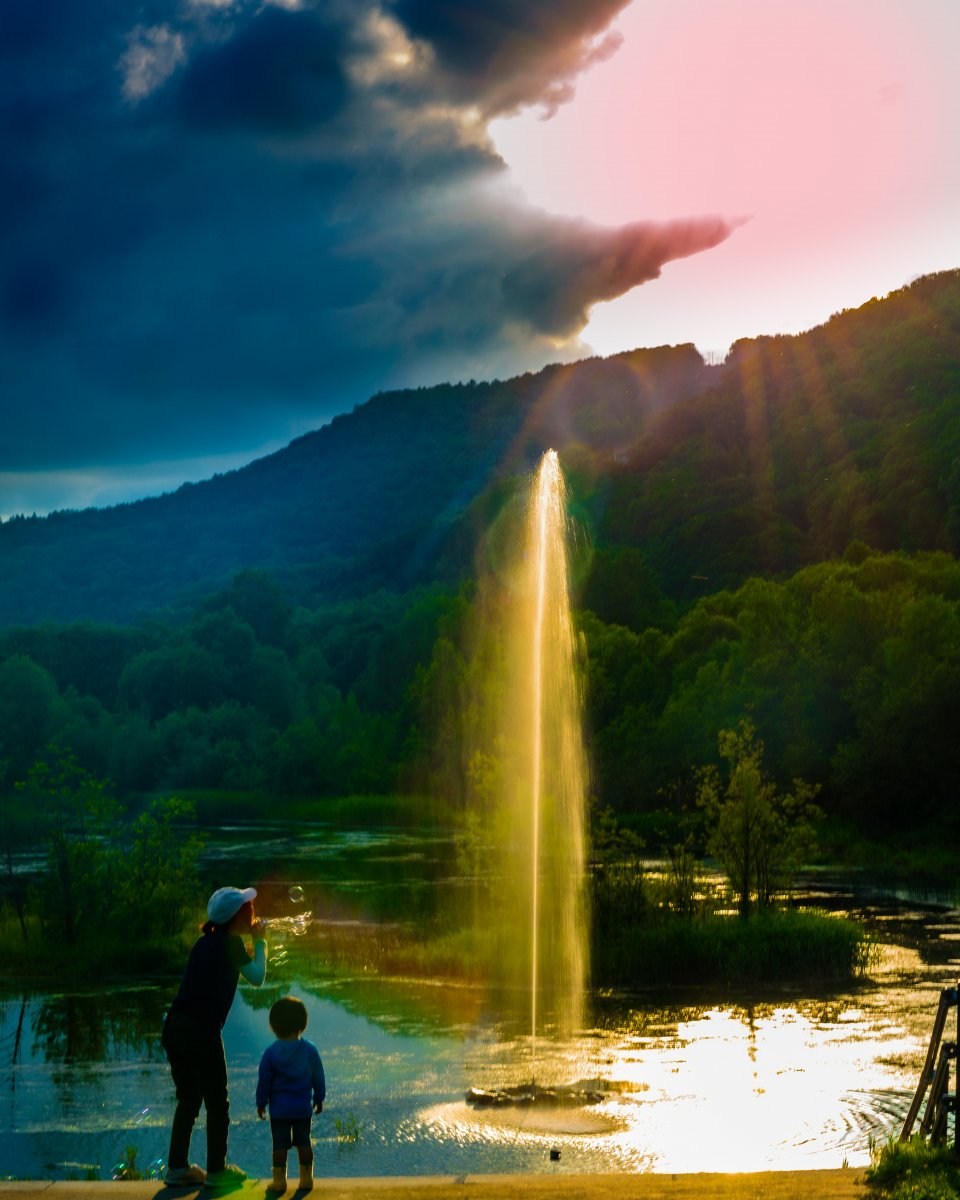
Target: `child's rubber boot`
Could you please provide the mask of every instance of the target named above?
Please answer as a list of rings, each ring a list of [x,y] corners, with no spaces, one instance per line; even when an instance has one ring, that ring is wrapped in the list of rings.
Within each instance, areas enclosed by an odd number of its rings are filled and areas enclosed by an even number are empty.
[[[300,1165],[298,1189],[302,1191],[309,1191],[314,1187],[313,1170],[312,1165]]]
[[[283,1193],[287,1186],[286,1171],[284,1167],[274,1166],[272,1169],[272,1180],[266,1190],[275,1193]]]

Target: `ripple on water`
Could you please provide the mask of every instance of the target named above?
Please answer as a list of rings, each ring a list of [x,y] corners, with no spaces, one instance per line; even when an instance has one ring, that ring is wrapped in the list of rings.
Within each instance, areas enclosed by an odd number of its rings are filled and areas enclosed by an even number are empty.
[[[887,1138],[892,1130],[902,1126],[912,1099],[912,1092],[892,1091],[850,1091],[839,1098],[836,1112],[820,1128],[813,1132],[810,1140],[815,1140],[821,1151],[837,1150],[843,1151],[849,1148],[862,1149],[864,1142],[874,1138]],[[805,1139],[798,1138],[794,1144],[803,1146]]]
[[[549,1108],[520,1105],[507,1105],[478,1108],[460,1101],[435,1105],[420,1113],[423,1122],[440,1134],[451,1134],[461,1139],[466,1133],[492,1142],[508,1136],[512,1139],[519,1135],[562,1137],[600,1136],[621,1131],[627,1128],[627,1120],[602,1106]]]

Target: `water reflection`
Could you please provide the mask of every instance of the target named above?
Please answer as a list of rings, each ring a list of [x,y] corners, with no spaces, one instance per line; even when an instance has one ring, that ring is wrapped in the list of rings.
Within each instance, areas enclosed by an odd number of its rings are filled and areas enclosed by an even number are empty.
[[[606,994],[595,997],[591,1028],[564,1046],[542,1044],[541,1081],[604,1080],[609,1098],[584,1115],[478,1114],[462,1101],[468,1087],[513,1085],[526,1052],[526,1031],[507,1027],[487,1010],[481,988],[439,982],[386,981],[364,973],[333,978],[303,971],[304,956],[274,962],[270,984],[259,991],[242,989],[224,1032],[231,1069],[231,1158],[257,1177],[269,1172],[269,1131],[255,1119],[254,1092],[259,1054],[270,1039],[266,1009],[281,992],[296,991],[308,1003],[308,1035],[321,1047],[329,1079],[329,1102],[316,1126],[318,1175],[360,1175],[530,1171],[655,1170],[672,1172],[826,1167],[866,1163],[870,1137],[882,1139],[898,1131],[918,1078],[941,988],[957,977],[960,912],[837,896],[831,902],[868,920],[885,943],[867,983],[843,993],[753,995],[724,1000],[690,991],[667,996]],[[94,1172],[104,1179],[131,1144],[141,1163],[165,1155],[174,1095],[158,1040],[161,1017],[175,984],[89,994],[12,994],[0,999],[0,1175],[70,1178]],[[275,877],[277,917],[315,911],[317,896],[336,894],[329,880],[298,869],[298,879]],[[391,847],[442,881],[446,854],[403,839]],[[360,1128],[356,1142],[337,1142],[336,1119]],[[367,847],[397,867],[388,847],[374,841]],[[192,1151],[203,1162],[202,1132]],[[391,911],[385,887],[376,903]],[[380,888],[379,866],[374,867],[374,891]]]
[[[457,870],[455,845],[451,837],[392,831],[342,831],[307,823],[292,826],[288,823],[280,827],[263,824],[231,827],[221,830],[204,855],[204,873],[211,886],[218,886],[226,879],[243,878],[257,886],[262,895],[264,916],[282,916],[307,901],[318,918],[416,922],[459,910],[465,885]]]
[[[578,1123],[516,1110],[510,1115],[477,1114],[462,1101],[466,1087],[478,1080],[491,1087],[513,1082],[513,1045],[496,1026],[447,1025],[445,1002],[423,1004],[422,988],[358,980],[296,986],[307,1002],[311,1034],[323,1049],[331,1089],[330,1102],[317,1127],[319,1173],[354,1175],[547,1170],[549,1149],[562,1143],[562,1161],[549,1169],[694,1171],[858,1165],[866,1161],[869,1137],[884,1137],[899,1126],[909,1102],[936,1002],[936,988],[928,988],[929,1004],[918,1003],[923,991],[870,990],[844,997],[751,1006],[620,1006],[609,999],[602,1023],[543,1062],[544,1076],[606,1081],[610,1097]],[[95,997],[12,998],[0,1006],[0,1046],[5,1058],[0,1105],[0,1175],[77,1175],[79,1162],[105,1173],[131,1142],[144,1163],[164,1155],[173,1099],[154,1033],[123,997],[120,1006],[104,1005],[108,1035],[94,1031]],[[253,1107],[257,1060],[266,1039],[266,995],[250,992],[235,1007],[225,1032],[231,1068],[233,1113],[230,1156],[253,1174],[263,1175],[270,1151]],[[361,1129],[358,1142],[338,1144],[332,1122],[350,1115]]]
[[[45,997],[36,1009],[31,1025],[35,1048],[48,1064],[59,1064],[81,1070],[97,1070],[102,1064],[126,1060],[132,1055],[165,1060],[156,1035],[169,999],[164,988],[142,987],[134,990],[114,990],[106,996],[101,991],[83,994],[57,994]]]

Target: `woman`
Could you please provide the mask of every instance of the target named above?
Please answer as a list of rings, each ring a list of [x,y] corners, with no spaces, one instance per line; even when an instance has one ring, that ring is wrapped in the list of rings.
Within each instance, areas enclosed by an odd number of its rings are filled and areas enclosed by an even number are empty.
[[[241,974],[252,985],[261,986],[266,976],[266,922],[256,920],[253,902],[257,894],[254,888],[223,887],[214,892],[207,905],[208,920],[191,951],[179,989],[164,1022],[161,1040],[169,1061],[177,1096],[165,1181],[170,1186],[194,1186],[206,1182],[207,1186],[227,1188],[241,1184],[246,1177],[241,1168],[226,1164],[229,1111],[226,1063],[221,1032],[232,1004]],[[188,1161],[191,1134],[202,1103],[206,1107],[207,1171]],[[247,950],[243,938],[253,936],[253,955]]]

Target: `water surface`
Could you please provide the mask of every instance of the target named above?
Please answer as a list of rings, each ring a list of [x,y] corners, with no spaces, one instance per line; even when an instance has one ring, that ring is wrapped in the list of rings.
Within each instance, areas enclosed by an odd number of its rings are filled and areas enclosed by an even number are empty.
[[[254,1176],[269,1176],[269,1132],[253,1107],[257,1063],[270,1037],[265,1014],[276,995],[292,991],[306,1000],[310,1036],[321,1049],[330,1088],[326,1112],[315,1121],[318,1175],[650,1170],[677,1172],[860,1166],[869,1159],[869,1141],[897,1134],[915,1087],[941,990],[960,972],[960,911],[947,903],[926,906],[909,897],[837,896],[834,883],[829,898],[868,920],[884,943],[880,959],[863,985],[829,995],[791,991],[731,997],[694,990],[663,995],[644,990],[594,997],[588,1027],[564,1046],[538,1045],[538,1081],[603,1080],[610,1096],[587,1115],[522,1111],[482,1118],[463,1102],[467,1087],[522,1083],[528,1076],[528,1040],[489,1011],[481,989],[435,982],[325,977],[322,960],[306,972],[303,955],[284,957],[282,937],[275,939],[269,984],[259,991],[242,987],[224,1032],[231,1077],[230,1158]],[[165,1157],[174,1097],[158,1034],[175,980],[121,989],[4,994],[0,1000],[0,1177],[107,1177],[131,1145],[142,1167]],[[230,868],[230,881],[258,883],[277,917],[306,912],[343,920],[403,921],[435,909],[437,896],[451,900],[460,889],[452,847],[442,839],[392,834],[360,836],[305,829],[287,832],[233,830],[205,863],[212,880]],[[195,1135],[192,1158],[204,1162],[203,1127]],[[359,1129],[356,1141],[337,1141],[337,1120],[343,1131]],[[288,898],[293,885],[303,887],[303,900]]]

